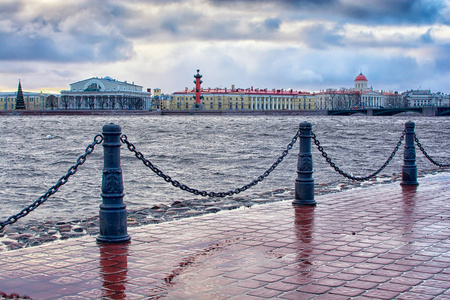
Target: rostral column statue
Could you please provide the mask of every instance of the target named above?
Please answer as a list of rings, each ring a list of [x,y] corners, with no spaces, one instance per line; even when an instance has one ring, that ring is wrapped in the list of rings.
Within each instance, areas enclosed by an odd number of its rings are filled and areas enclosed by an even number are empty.
[[[194,99],[195,97],[195,102],[193,106],[193,109],[198,110],[204,110],[204,107],[201,101],[202,98],[203,100],[203,96],[201,96],[201,87],[202,79],[201,81],[202,75],[199,74],[199,70],[197,68],[197,73],[198,74],[194,75],[195,80],[194,82],[196,86],[195,87],[195,94]]]

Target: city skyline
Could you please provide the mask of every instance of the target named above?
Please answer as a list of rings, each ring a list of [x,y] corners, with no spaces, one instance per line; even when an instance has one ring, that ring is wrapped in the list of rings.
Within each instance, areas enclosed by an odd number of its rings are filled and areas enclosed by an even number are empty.
[[[160,88],[166,94],[193,87],[193,73],[199,68],[204,76],[202,87],[252,87],[302,90],[314,92],[329,88],[351,87],[354,77],[362,71],[376,90],[406,91],[412,89],[429,89],[435,92],[450,93],[450,1],[408,0],[353,1],[347,0],[279,0],[217,0],[123,1],[0,0],[0,61],[3,67],[0,73],[0,91],[15,91],[19,78],[26,91],[58,92],[69,88],[69,84],[86,78],[110,76],[120,81],[134,82],[145,88]]]

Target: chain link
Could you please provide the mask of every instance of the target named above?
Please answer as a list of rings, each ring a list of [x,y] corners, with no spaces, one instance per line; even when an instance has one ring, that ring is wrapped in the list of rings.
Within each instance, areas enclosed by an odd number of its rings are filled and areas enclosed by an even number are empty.
[[[130,142],[128,140],[126,135],[122,135],[121,138],[122,143],[126,144],[128,149],[135,154],[136,158],[142,161],[144,165],[151,169],[154,173],[165,180],[165,181],[182,190],[193,194],[205,197],[218,197],[222,198],[227,196],[231,196],[235,194],[238,194],[254,186],[269,176],[272,171],[274,171],[293,147],[297,140],[300,134],[300,130],[298,130],[296,134],[292,139],[292,140],[287,146],[287,147],[272,165],[261,175],[256,179],[249,183],[239,188],[225,192],[202,191],[192,188],[173,179],[168,175],[167,175],[146,158],[144,156],[141,152],[137,151],[135,146]]]
[[[86,160],[87,156],[91,154],[94,150],[95,146],[103,142],[103,136],[99,134],[94,137],[94,141],[85,149],[85,153],[80,156],[77,160],[75,164],[69,168],[66,174],[59,179],[55,185],[48,189],[46,193],[40,197],[30,205],[23,209],[18,213],[10,217],[4,222],[0,222],[0,231],[2,231],[5,226],[10,225],[16,222],[21,218],[27,215],[46,201],[49,197],[57,192],[61,186],[67,183],[70,177],[76,173],[78,169]]]
[[[324,150],[316,136],[313,132],[311,132],[313,140],[319,151],[333,169],[341,175],[349,179],[356,181],[366,181],[374,177],[379,174],[382,170],[384,170],[394,157],[398,150],[400,146],[401,145],[406,133],[406,131],[404,130],[398,141],[396,146],[393,151],[389,157],[385,162],[378,170],[371,174],[367,176],[363,177],[356,177],[346,173],[337,166],[335,164],[332,160]]]
[[[450,164],[442,164],[435,161],[431,158],[425,150],[417,137],[415,133],[414,134],[414,139],[417,145],[421,151],[428,160],[435,165],[441,167],[439,168],[443,168],[450,167]]]

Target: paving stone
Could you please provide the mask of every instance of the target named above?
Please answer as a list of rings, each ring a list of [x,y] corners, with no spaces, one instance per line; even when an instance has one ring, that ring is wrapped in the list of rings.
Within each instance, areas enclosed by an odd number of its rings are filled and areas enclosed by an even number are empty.
[[[400,294],[397,292],[390,291],[384,290],[374,289],[366,292],[362,295],[363,297],[367,298],[384,299],[388,300],[393,299],[397,299],[397,296]],[[416,299],[422,299],[420,298],[413,298]]]

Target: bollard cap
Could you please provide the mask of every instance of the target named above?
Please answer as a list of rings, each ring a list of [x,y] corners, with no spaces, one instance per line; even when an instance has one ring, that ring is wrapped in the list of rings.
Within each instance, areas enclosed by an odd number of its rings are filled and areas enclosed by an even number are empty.
[[[112,123],[110,123],[103,126],[103,132],[106,133],[121,133],[121,127],[119,125]]]
[[[305,121],[305,122],[300,123],[299,127],[301,128],[299,129],[311,130],[312,128],[312,124],[308,122]]]
[[[415,123],[411,121],[409,121],[405,123],[405,127],[412,128],[416,127],[415,126]]]

